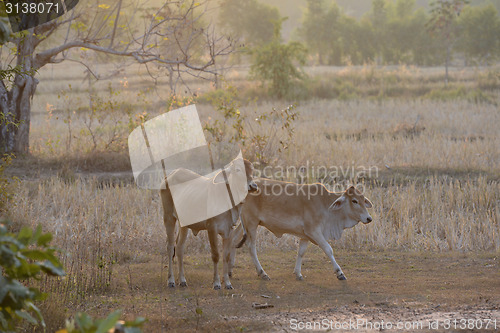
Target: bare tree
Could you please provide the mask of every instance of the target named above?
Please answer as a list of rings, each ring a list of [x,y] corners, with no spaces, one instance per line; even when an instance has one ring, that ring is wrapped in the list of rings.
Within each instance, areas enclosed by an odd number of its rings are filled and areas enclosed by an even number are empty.
[[[183,79],[183,73],[206,79],[217,78],[216,59],[230,54],[233,49],[232,41],[228,37],[216,35],[213,25],[204,22],[205,13],[210,10],[209,1],[197,1],[187,0],[169,1],[159,8],[146,7],[147,1],[132,0],[102,1],[83,1],[72,11],[58,19],[14,35],[9,42],[0,48],[0,70],[17,66],[18,70],[11,83],[0,80],[0,116],[8,121],[0,124],[0,151],[28,153],[29,149],[29,135],[31,104],[33,96],[39,83],[35,76],[37,71],[45,65],[69,61],[75,61],[85,66],[90,73],[98,78],[92,63],[80,57],[78,50],[84,49],[108,56],[110,61],[120,57],[122,65],[134,63],[146,64],[151,75],[156,77],[159,68],[165,68],[172,83]],[[152,63],[155,70],[150,69]]]

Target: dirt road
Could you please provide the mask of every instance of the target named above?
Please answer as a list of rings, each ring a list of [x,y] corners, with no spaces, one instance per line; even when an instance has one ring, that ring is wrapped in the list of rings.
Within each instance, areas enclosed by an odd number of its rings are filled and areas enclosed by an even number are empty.
[[[500,269],[498,253],[423,253],[389,251],[371,252],[335,251],[336,257],[347,277],[348,281],[337,281],[325,255],[312,246],[306,255],[303,264],[304,281],[297,281],[292,273],[296,252],[275,250],[260,254],[262,264],[271,277],[271,282],[258,279],[246,249],[238,254],[232,282],[235,290],[214,291],[211,287],[211,262],[208,252],[197,255],[190,254],[186,261],[186,271],[189,287],[170,289],[166,286],[166,269],[161,269],[165,263],[159,256],[146,263],[130,263],[117,266],[113,279],[112,294],[91,299],[89,304],[95,304],[94,311],[105,313],[111,309],[122,308],[128,316],[144,316],[149,318],[146,332],[175,331],[256,331],[289,332],[301,329],[367,332],[376,331],[467,331],[500,330]],[[273,305],[269,308],[257,309],[251,306],[255,303]]]

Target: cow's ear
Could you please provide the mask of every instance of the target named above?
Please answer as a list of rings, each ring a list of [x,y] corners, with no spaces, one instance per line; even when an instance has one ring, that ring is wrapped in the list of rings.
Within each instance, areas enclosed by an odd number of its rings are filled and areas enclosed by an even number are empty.
[[[370,200],[366,198],[365,199],[365,207],[368,208],[372,208],[373,206]]]
[[[343,195],[340,197],[332,203],[329,207],[330,210],[337,210],[341,208],[343,204],[346,200],[346,197]]]

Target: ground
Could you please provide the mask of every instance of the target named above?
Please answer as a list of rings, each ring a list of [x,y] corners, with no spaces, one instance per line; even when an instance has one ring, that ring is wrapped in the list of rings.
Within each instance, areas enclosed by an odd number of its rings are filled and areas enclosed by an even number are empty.
[[[363,319],[357,331],[375,331],[379,324],[422,325],[425,331],[429,331],[429,321],[439,320],[439,331],[444,331],[444,324],[456,325],[457,331],[464,324],[462,320],[476,320],[473,325],[488,325],[493,332],[495,326],[500,330],[500,269],[498,253],[446,253],[385,251],[365,252],[344,250],[335,252],[336,257],[347,277],[348,281],[337,281],[326,257],[318,248],[311,246],[303,262],[304,281],[297,281],[292,273],[296,254],[291,251],[270,250],[260,254],[261,262],[271,277],[270,281],[259,280],[247,252],[238,254],[232,282],[235,290],[212,290],[211,263],[208,252],[186,258],[186,273],[189,286],[185,288],[168,288],[166,284],[166,269],[161,269],[164,264],[160,257],[153,257],[150,262],[117,266],[114,274],[112,293],[102,296],[94,296],[90,302],[95,304],[95,311],[103,314],[117,307],[124,309],[126,316],[146,316],[149,320],[144,332],[171,331],[240,331],[251,332],[268,331],[289,332],[309,322],[326,322],[333,326]],[[262,309],[252,308],[253,303],[268,303],[274,307]]]

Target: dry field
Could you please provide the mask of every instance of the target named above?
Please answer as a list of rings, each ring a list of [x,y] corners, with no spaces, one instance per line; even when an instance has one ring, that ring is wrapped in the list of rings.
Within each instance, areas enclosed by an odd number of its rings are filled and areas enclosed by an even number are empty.
[[[140,74],[113,80],[112,95],[101,85],[101,102],[105,111],[91,119],[87,108],[90,102],[86,83],[77,72],[58,70],[41,72],[41,85],[35,98],[31,132],[32,155],[15,161],[8,172],[20,178],[15,189],[15,205],[8,214],[16,226],[43,224],[44,230],[53,232],[68,274],[65,279],[40,281],[41,287],[53,293],[43,305],[50,331],[64,325],[64,318],[81,309],[94,314],[105,314],[111,309],[122,308],[129,317],[141,315],[150,319],[146,333],[167,329],[177,331],[292,331],[290,319],[303,321],[365,319],[369,321],[428,321],[432,319],[496,319],[500,328],[500,178],[499,91],[495,92],[493,101],[477,103],[463,99],[440,101],[422,98],[405,98],[334,100],[307,100],[298,104],[299,119],[294,123],[295,133],[288,149],[279,153],[271,144],[268,164],[260,163],[255,156],[245,156],[255,161],[259,172],[305,166],[302,181],[336,183],[358,182],[364,186],[366,195],[373,203],[374,222],[347,230],[340,241],[332,242],[336,258],[349,279],[345,282],[336,281],[324,253],[310,245],[303,264],[305,281],[296,281],[292,273],[297,243],[296,238],[286,235],[279,239],[261,229],[257,245],[262,264],[273,280],[267,282],[258,280],[246,249],[238,252],[232,291],[211,291],[211,263],[206,235],[189,236],[186,252],[188,289],[166,288],[166,239],[161,216],[162,212],[158,192],[137,189],[131,178],[125,139],[138,116],[146,112],[151,117],[166,110],[172,103],[166,96],[153,91],[140,91],[145,84]],[[286,107],[290,101],[267,101],[248,103],[240,108],[250,135],[266,135],[274,126],[272,117],[259,126],[254,120],[260,113]],[[198,104],[202,118],[217,117],[211,104]],[[252,308],[252,302],[273,304],[273,308],[257,310]],[[337,176],[328,176],[318,170],[346,170]],[[297,174],[281,176],[297,182]],[[177,105],[191,101],[177,98]]]

